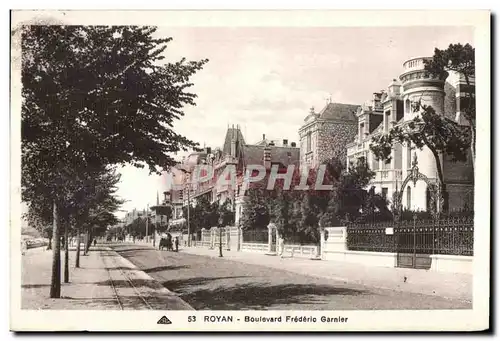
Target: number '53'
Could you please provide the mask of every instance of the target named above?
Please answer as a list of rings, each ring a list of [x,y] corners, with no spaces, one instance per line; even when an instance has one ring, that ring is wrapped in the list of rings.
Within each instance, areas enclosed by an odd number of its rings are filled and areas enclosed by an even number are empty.
[[[196,316],[189,316],[188,318],[188,322],[195,322],[196,320]]]

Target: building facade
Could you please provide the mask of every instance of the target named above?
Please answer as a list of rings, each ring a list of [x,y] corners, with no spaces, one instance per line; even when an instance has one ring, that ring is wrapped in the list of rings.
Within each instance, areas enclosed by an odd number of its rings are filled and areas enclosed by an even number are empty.
[[[344,163],[346,159],[346,145],[353,140],[357,130],[357,123],[356,112],[359,105],[336,103],[329,103],[317,114],[312,107],[309,114],[304,120],[303,126],[299,128],[300,144],[300,154],[301,168],[302,172],[306,172],[312,168],[316,168],[321,164],[330,159],[335,158]]]
[[[293,141],[289,143],[287,139],[274,140],[266,138],[265,134],[260,142],[252,144],[246,143],[239,126],[228,127],[222,147],[216,148],[206,148],[202,151],[191,154],[170,171],[171,181],[176,184],[170,191],[172,198],[171,202],[178,207],[180,215],[176,217],[178,221],[185,221],[186,217],[182,216],[182,207],[187,206],[189,201],[193,206],[203,196],[210,202],[217,202],[221,204],[229,201],[235,213],[235,221],[237,225],[243,212],[243,206],[245,195],[242,190],[246,168],[250,165],[263,165],[267,173],[271,171],[272,166],[277,165],[280,171],[291,165],[299,166],[300,150]],[[205,171],[203,166],[208,166],[214,171],[210,175]],[[227,181],[217,181],[223,178]]]
[[[390,129],[398,126],[404,128],[408,122],[420,115],[419,111],[414,110],[414,104],[418,102],[424,105],[432,106],[438,115],[443,115],[463,125],[467,124],[463,117],[464,93],[464,80],[453,74],[447,74],[442,77],[431,77],[424,69],[424,57],[407,60],[403,65],[403,73],[399,76],[399,80],[394,79],[389,85],[387,89],[374,94],[372,100],[359,108],[357,112],[357,134],[352,142],[347,145],[347,160],[348,164],[361,158],[365,159],[370,167],[377,174],[369,186],[375,186],[376,192],[391,198],[396,190],[400,190],[402,184],[412,167],[412,163],[416,155],[419,171],[427,177],[432,183],[437,183],[438,179],[435,157],[426,146],[420,150],[409,144],[403,145],[397,143],[393,146],[390,161],[376,160],[369,147],[371,139],[378,135],[389,133]],[[448,209],[472,209],[473,191],[473,169],[470,156],[466,162],[455,162],[447,155],[440,155],[441,167],[448,195]],[[420,181],[415,184],[408,184],[403,190],[402,204],[405,209],[425,211],[429,209],[429,194],[426,182]]]

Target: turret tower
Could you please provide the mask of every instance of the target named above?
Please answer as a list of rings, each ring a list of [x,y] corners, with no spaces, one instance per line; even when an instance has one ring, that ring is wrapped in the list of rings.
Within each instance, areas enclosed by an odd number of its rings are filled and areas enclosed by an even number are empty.
[[[404,121],[409,121],[421,114],[419,110],[415,111],[414,106],[419,102],[423,105],[432,106],[437,114],[443,115],[445,94],[444,87],[448,74],[446,73],[440,76],[431,76],[425,69],[424,61],[431,59],[427,57],[420,57],[410,59],[403,63],[403,72],[399,78],[402,84],[402,97],[404,105]],[[417,156],[420,172],[426,175],[430,180],[437,181],[437,170],[434,156],[428,148],[424,147],[423,150],[411,150],[409,146],[404,146],[403,159],[403,178],[407,175],[412,166],[412,161],[415,152]],[[403,206],[409,209],[414,209],[427,210],[428,202],[427,186],[425,182],[420,181],[416,185],[410,184],[404,189]]]

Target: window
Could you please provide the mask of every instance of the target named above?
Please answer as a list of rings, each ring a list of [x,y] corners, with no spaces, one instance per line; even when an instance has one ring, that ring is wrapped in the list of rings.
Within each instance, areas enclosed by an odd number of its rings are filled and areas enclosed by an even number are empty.
[[[311,147],[311,132],[308,132],[307,134],[306,147],[307,145],[306,150],[308,152],[310,152],[312,148]]]
[[[378,170],[379,168],[379,159],[378,161],[374,155],[372,155],[372,170]]]
[[[411,210],[411,188],[409,185],[407,188],[407,209],[410,210]]]
[[[385,200],[387,198],[388,192],[388,188],[384,187],[382,189],[382,196]]]
[[[389,130],[390,113],[390,111],[386,111],[385,113],[384,122],[384,132],[388,132]]]
[[[384,170],[392,168],[391,167],[392,155],[389,156],[391,157],[389,160],[389,158],[385,160],[384,159],[383,168]]]
[[[361,123],[360,126],[360,140],[363,140],[364,138],[364,123]]]
[[[405,111],[406,113],[410,113],[411,111],[411,104],[409,99],[408,98],[405,102]]]

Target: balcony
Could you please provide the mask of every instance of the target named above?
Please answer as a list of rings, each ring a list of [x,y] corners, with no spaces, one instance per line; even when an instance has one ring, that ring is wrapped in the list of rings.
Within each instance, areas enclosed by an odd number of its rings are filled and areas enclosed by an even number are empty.
[[[408,72],[416,70],[423,70],[425,66],[424,61],[424,60],[428,60],[432,58],[424,57],[418,57],[406,61],[405,63],[404,61],[403,68],[405,73]]]
[[[369,145],[370,144],[366,141],[365,141],[361,143],[353,143],[347,146],[347,152],[348,156],[351,156],[357,153],[366,151],[368,149]]]
[[[379,170],[375,171],[376,175],[374,179],[374,181],[385,181],[389,182],[394,181],[402,181],[403,179],[403,174],[402,170],[398,169],[388,169],[384,170]]]

